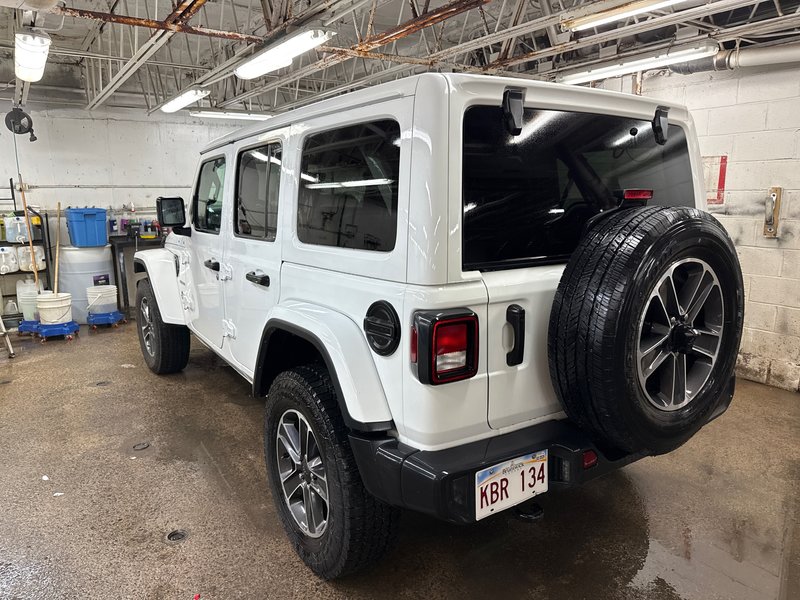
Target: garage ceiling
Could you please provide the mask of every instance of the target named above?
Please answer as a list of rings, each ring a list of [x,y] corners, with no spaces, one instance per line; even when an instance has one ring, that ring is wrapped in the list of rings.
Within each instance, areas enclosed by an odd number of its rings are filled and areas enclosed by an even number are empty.
[[[182,0],[177,8],[168,0],[68,0],[48,10],[35,13],[0,7],[6,16],[0,28],[0,74],[8,83],[0,98],[86,107],[131,107],[152,111],[190,86],[199,85],[212,91],[202,104],[224,110],[281,112],[350,90],[428,70],[476,72],[551,80],[566,69],[593,65],[614,55],[633,56],[687,40],[714,39],[724,48],[782,44],[800,39],[800,0],[691,0],[623,20],[580,31],[563,31],[562,23],[568,18],[609,10],[631,0],[572,1],[492,0]],[[332,29],[338,34],[324,46],[297,58],[292,66],[248,82],[234,77],[233,69],[261,46],[277,41],[292,30],[313,25]],[[13,80],[14,29],[30,23],[35,15],[36,26],[49,30],[53,43],[44,80],[27,86]],[[5,0],[0,5],[20,6],[22,1]],[[40,0],[39,5],[55,4]]]

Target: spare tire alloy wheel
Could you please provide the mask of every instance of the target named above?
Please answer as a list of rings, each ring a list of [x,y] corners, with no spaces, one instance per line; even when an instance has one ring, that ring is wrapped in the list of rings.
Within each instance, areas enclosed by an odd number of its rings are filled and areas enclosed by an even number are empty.
[[[288,410],[281,416],[276,435],[276,457],[278,470],[280,474],[283,498],[293,518],[302,531],[311,538],[318,538],[323,534],[327,526],[328,516],[328,494],[326,470],[314,432],[305,417],[297,410]]]
[[[688,207],[653,207],[618,210],[602,216],[583,237],[564,271],[553,302],[548,333],[548,353],[551,377],[557,395],[569,418],[602,445],[618,448],[629,453],[661,454],[673,450],[691,438],[714,415],[721,404],[729,400],[743,322],[743,284],[736,249],[722,226],[710,214]]]
[[[691,258],[677,261],[670,266],[654,287],[639,321],[638,375],[640,384],[648,400],[658,409],[668,411],[678,410],[690,403],[707,382],[716,362],[724,327],[724,306],[719,280],[713,269],[703,260]]]

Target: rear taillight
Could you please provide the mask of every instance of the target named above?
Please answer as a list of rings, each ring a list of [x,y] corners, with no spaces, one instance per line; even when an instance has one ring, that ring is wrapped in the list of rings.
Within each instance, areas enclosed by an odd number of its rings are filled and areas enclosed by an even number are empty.
[[[470,378],[476,374],[478,365],[478,317],[469,309],[452,309],[438,312],[415,312],[411,338],[411,362],[421,382],[435,385]]]

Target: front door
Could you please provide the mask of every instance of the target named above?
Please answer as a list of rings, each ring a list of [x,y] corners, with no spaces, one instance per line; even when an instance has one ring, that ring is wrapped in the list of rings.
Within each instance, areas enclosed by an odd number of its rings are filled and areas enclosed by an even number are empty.
[[[280,288],[281,240],[278,215],[282,173],[287,172],[283,163],[285,156],[281,139],[277,138],[273,141],[243,148],[237,153],[232,231],[226,250],[225,260],[230,269],[230,279],[224,286],[226,317],[232,357],[241,371],[252,377],[262,335],[270,309],[278,302]]]
[[[221,277],[224,278],[223,259],[222,211],[225,197],[225,183],[226,159],[224,155],[204,160],[200,168],[192,203],[192,231],[189,255],[189,269],[183,271],[187,278],[184,287],[188,296],[182,299],[185,312],[192,331],[208,344],[218,348],[222,347],[224,310]]]

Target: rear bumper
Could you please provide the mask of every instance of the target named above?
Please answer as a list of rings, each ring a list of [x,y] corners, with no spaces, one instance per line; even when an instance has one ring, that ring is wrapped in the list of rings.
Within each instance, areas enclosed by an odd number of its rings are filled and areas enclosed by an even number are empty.
[[[421,451],[405,445],[392,438],[373,438],[356,434],[350,436],[351,445],[363,480],[369,492],[387,503],[425,513],[451,522],[468,523],[475,521],[474,491],[476,471],[534,451],[548,449],[549,488],[578,485],[635,461],[645,455],[616,454],[600,450],[587,436],[567,420],[548,422],[488,439],[438,451]],[[583,469],[583,453],[587,450],[594,450],[598,458],[597,464],[587,470]]]
[[[475,473],[479,470],[538,450],[548,450],[549,490],[579,485],[645,457],[647,453],[629,454],[596,445],[587,434],[567,420],[547,422],[492,438],[438,451],[422,451],[403,444],[394,438],[355,433],[350,434],[350,441],[362,479],[369,492],[389,504],[418,511],[455,523],[475,522]],[[734,382],[732,377],[728,392],[709,421],[726,411],[733,395]],[[592,449],[598,457],[597,463],[587,469],[583,469],[583,453]]]

